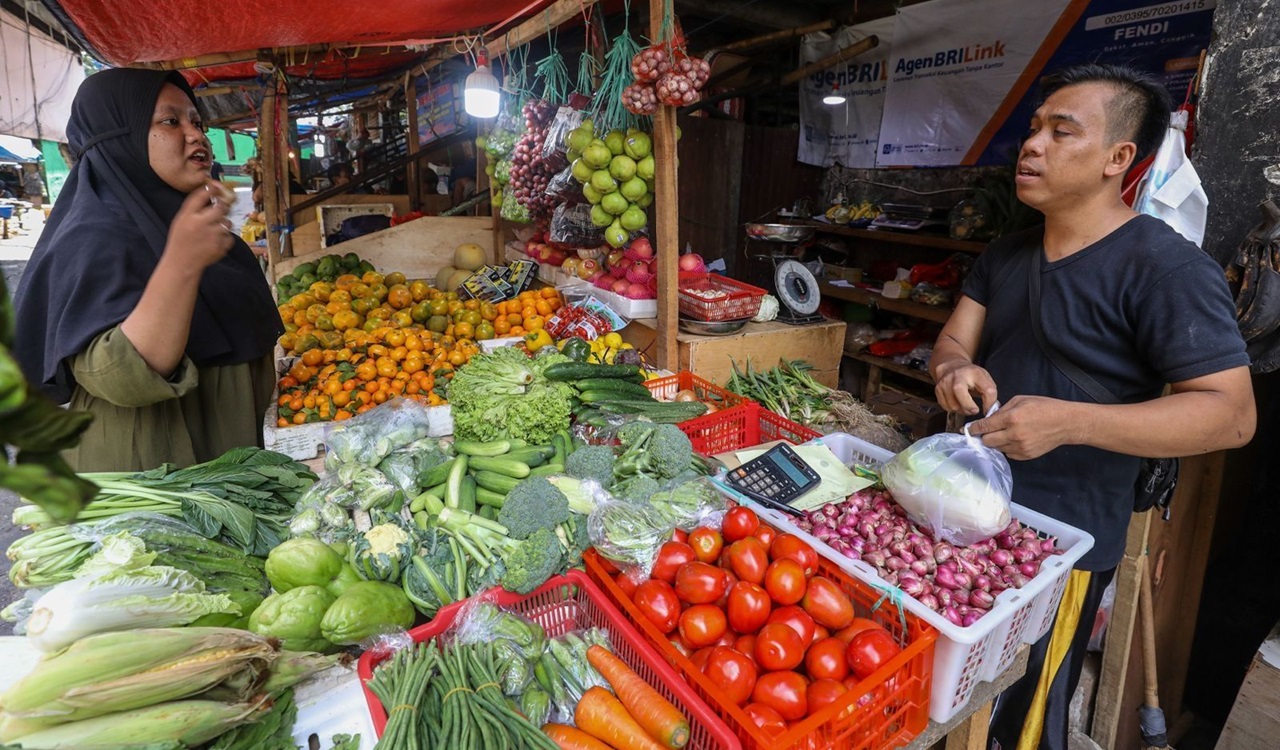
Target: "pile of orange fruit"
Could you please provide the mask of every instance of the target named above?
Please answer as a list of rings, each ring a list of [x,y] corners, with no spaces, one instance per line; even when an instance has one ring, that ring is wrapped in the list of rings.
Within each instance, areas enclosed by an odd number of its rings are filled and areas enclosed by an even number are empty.
[[[313,422],[346,420],[400,395],[431,407],[445,403],[437,388],[480,350],[477,341],[522,334],[543,329],[546,319],[565,303],[554,288],[524,292],[510,301],[495,303],[459,299],[457,293],[441,291],[420,280],[407,281],[403,274],[369,272],[362,276],[342,275],[332,283],[318,282],[278,306],[287,332],[278,340],[286,355],[299,357],[279,382],[277,426],[285,427]]]

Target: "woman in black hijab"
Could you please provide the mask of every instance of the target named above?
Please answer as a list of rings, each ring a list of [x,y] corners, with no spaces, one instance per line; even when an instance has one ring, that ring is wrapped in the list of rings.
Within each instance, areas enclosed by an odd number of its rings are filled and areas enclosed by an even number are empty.
[[[31,258],[16,296],[17,320],[16,353],[29,379],[57,401],[92,412],[96,418],[78,448],[65,457],[79,471],[145,470],[169,461],[184,466],[214,458],[232,447],[261,444],[262,420],[271,396],[275,373],[270,360],[275,339],[283,330],[264,276],[246,244],[230,231],[225,194],[208,176],[213,157],[190,86],[175,72],[115,69],[94,73],[81,85],[73,104],[67,135],[77,159]]]

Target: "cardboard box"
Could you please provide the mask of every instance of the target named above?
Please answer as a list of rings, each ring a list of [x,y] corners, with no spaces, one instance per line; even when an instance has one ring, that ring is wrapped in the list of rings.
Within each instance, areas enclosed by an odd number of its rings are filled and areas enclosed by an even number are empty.
[[[886,390],[871,396],[867,402],[868,408],[874,413],[894,416],[910,430],[915,440],[944,431],[946,427],[946,412],[935,402],[906,394]]]

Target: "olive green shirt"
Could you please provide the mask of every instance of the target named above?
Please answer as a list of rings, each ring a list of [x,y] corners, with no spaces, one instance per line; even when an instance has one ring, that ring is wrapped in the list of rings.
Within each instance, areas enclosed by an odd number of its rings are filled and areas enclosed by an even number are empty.
[[[198,368],[185,356],[173,375],[167,379],[153,371],[117,326],[99,335],[71,362],[76,385],[69,407],[92,412],[94,419],[77,448],[63,454],[76,471],[145,471],[166,462],[187,466],[216,458],[231,448],[262,444],[263,419],[274,389],[274,371],[269,354],[259,361],[229,366]]]

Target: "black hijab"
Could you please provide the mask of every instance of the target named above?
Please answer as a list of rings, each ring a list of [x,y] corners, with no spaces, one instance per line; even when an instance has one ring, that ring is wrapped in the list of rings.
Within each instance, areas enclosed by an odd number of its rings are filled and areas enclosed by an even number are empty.
[[[109,69],[90,75],[76,93],[67,130],[71,150],[77,158],[28,264],[15,299],[17,319],[16,354],[28,378],[58,403],[68,402],[75,386],[69,359],[85,350],[95,337],[123,321],[134,309],[165,247],[169,226],[187,196],[162,181],[149,165],[148,138],[155,105],[163,84],[174,83],[195,102],[193,91],[179,73],[133,69]],[[283,330],[264,275],[247,245],[238,236],[226,257],[203,271],[185,353],[199,367],[233,365],[265,357]]]

